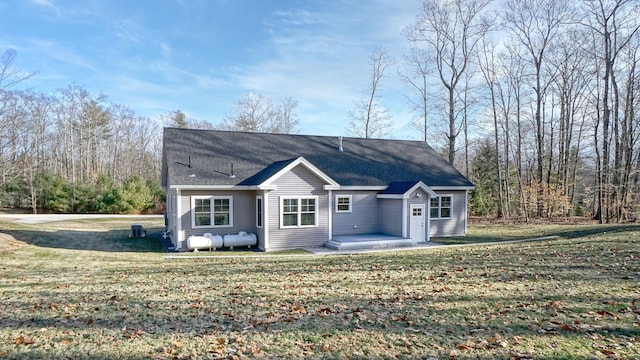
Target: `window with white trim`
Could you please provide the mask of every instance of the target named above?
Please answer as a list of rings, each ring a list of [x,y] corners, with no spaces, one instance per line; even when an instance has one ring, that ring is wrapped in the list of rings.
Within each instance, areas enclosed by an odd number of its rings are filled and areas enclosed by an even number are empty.
[[[446,219],[451,218],[451,213],[452,195],[442,195],[437,197],[432,197],[430,200],[430,218],[435,219]]]
[[[318,220],[317,201],[317,197],[281,197],[280,214],[280,224],[281,228],[308,227],[313,227],[317,226]]]
[[[263,198],[262,196],[258,196],[257,198],[256,196],[256,225],[259,229],[263,227],[263,214],[264,210],[263,203]]]
[[[335,200],[335,212],[337,213],[341,213],[352,212],[352,196],[350,195],[336,195]]]
[[[194,196],[192,199],[192,228],[218,227],[233,227],[233,200],[231,196]]]
[[[211,225],[211,198],[195,198],[193,206],[193,223],[194,227],[203,227]]]

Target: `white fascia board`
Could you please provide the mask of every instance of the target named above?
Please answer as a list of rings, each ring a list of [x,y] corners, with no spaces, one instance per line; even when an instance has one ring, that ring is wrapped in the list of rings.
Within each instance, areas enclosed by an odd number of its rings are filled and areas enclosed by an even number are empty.
[[[385,190],[389,187],[387,186],[340,186],[338,190],[345,191],[381,191]]]
[[[279,171],[263,182],[260,186],[270,186],[273,181],[274,181],[284,174],[290,171],[297,166],[300,165],[304,166],[304,167],[326,183],[325,187],[326,186],[332,186],[339,187],[338,183],[315,166],[313,164],[302,157],[298,157],[298,158]]]
[[[189,190],[259,190],[259,186],[248,186],[226,185],[172,185],[171,187],[172,189]]]
[[[430,189],[436,191],[457,191],[470,190],[474,190],[476,186],[430,186]]]
[[[421,189],[425,192],[431,197],[437,197],[437,194],[429,187],[420,181],[411,188],[402,194],[378,194],[376,198],[385,199],[408,199],[413,192],[419,189]]]
[[[334,184],[330,185],[324,185],[324,190],[329,190],[327,191],[334,190],[339,190],[342,188],[338,185],[333,185]]]
[[[406,199],[406,198],[404,194],[378,194],[377,197],[379,199],[401,199],[399,200]]]

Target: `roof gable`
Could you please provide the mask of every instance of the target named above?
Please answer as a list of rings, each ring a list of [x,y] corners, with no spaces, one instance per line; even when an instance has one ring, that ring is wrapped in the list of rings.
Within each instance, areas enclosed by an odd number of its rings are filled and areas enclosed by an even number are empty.
[[[262,184],[300,158],[304,159],[305,166],[326,177],[325,183],[329,185],[373,187],[377,186],[385,187],[392,183],[421,181],[429,187],[469,187],[474,185],[424,142],[414,141],[355,138],[343,137],[341,152],[339,137],[257,133],[228,131],[164,128],[163,143],[163,185],[196,186],[254,186]]]
[[[416,182],[396,182],[389,184],[388,188],[378,194],[378,198],[407,198],[414,192],[419,189],[425,192],[431,197],[437,197],[438,195],[431,189],[425,184],[421,180]]]
[[[268,189],[272,187],[273,182],[289,171],[298,166],[304,167],[325,183],[325,189],[339,189],[339,184],[334,180],[308,161],[302,157],[298,157],[297,159],[287,160],[273,163],[258,173],[239,184],[240,185],[258,186],[258,188]]]

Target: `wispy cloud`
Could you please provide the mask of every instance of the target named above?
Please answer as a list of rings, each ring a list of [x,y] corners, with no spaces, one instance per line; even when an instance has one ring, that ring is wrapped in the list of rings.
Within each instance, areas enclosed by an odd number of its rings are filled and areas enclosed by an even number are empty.
[[[138,44],[142,44],[146,42],[149,38],[148,33],[144,28],[134,21],[130,19],[119,19],[112,22],[111,25],[117,38],[121,40]]]
[[[0,42],[18,49],[19,59],[30,59],[32,66],[21,66],[30,71],[36,70],[46,86],[64,87],[66,82],[76,82],[92,91],[102,91],[117,102],[130,105],[137,113],[152,116],[178,108],[191,116],[216,122],[232,109],[234,102],[249,91],[259,92],[277,101],[285,96],[291,96],[299,102],[299,113],[305,133],[342,134],[354,101],[364,94],[369,70],[368,56],[375,47],[384,47],[399,58],[407,45],[401,34],[402,29],[415,19],[421,0],[410,0],[413,4],[391,0],[311,2],[275,2],[269,5],[260,3],[261,12],[254,13],[244,26],[242,34],[221,24],[233,24],[234,19],[225,18],[214,21],[215,16],[240,16],[248,5],[226,0],[194,2],[160,2],[148,9],[135,2],[115,5],[109,2],[78,2],[72,6],[52,0],[31,0],[22,7],[26,18],[41,20],[40,27],[25,35],[11,34]],[[383,85],[382,105],[389,108],[400,127],[406,122],[407,112],[402,100],[398,101],[399,86],[391,75]]]
[[[36,5],[41,6],[47,7],[55,9],[58,9],[53,0],[30,0],[30,2]]]
[[[99,70],[87,56],[82,54],[72,47],[60,42],[50,40],[34,39],[29,39],[27,47],[23,48],[23,50],[39,56],[42,60],[46,59],[50,59],[64,64],[64,66],[78,68],[82,68],[93,71]]]
[[[353,101],[364,94],[369,70],[368,56],[375,47],[388,47],[391,53],[400,56],[406,47],[401,32],[416,16],[407,6],[396,6],[394,1],[369,6],[347,2],[335,3],[317,12],[309,8],[276,11],[265,20],[265,25],[269,27],[269,38],[264,46],[272,55],[248,64],[237,66],[230,71],[231,81],[249,91],[258,91],[276,98],[289,95],[300,101],[300,111],[305,123],[313,127],[324,126],[323,132],[341,133],[349,119],[347,114],[353,105]],[[387,91],[382,100],[384,106],[390,108],[399,127],[404,127],[408,121],[408,114],[398,93],[400,85],[395,78],[395,68],[389,70],[389,77],[382,87]],[[419,9],[420,2],[416,1],[415,12]],[[264,51],[261,47],[256,53]]]

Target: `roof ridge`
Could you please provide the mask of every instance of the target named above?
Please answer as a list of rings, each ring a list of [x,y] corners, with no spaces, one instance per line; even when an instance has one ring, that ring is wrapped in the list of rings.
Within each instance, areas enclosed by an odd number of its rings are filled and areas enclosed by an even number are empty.
[[[230,130],[220,129],[204,129],[188,128],[168,127],[164,127],[165,130],[191,131],[198,132],[214,132],[234,134],[265,136],[287,136],[298,137],[321,138],[341,138],[344,140],[367,141],[380,141],[403,142],[410,142],[421,143],[429,145],[427,142],[421,140],[409,139],[398,139],[376,138],[366,138],[354,136],[334,135],[324,135],[302,134],[278,133],[255,131]]]

